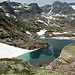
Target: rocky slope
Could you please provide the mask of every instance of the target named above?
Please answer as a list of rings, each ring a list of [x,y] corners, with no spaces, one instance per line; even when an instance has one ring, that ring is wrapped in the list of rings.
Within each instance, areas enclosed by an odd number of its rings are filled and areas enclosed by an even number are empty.
[[[42,7],[41,6],[42,11],[46,13],[48,13],[51,9],[51,5],[46,5]]]
[[[75,29],[75,23],[74,25],[75,19],[75,7],[74,9],[75,4],[74,3],[70,3],[70,4],[65,2],[61,3],[63,2],[56,1],[54,2],[53,3],[51,6],[47,5],[42,7],[41,9],[43,10],[42,16],[47,19],[46,21],[48,27],[49,25],[49,28],[47,28],[47,33],[45,33],[49,35],[50,33],[53,34],[53,32],[62,32],[60,33],[66,32],[70,33],[70,34],[75,32],[74,27]],[[49,12],[46,12],[47,11]]]
[[[68,3],[64,2],[64,3],[57,1],[55,1],[52,5],[53,9],[52,7],[52,12],[56,14],[60,13],[61,14],[73,14],[75,12],[73,8],[72,10],[72,8]]]
[[[60,72],[64,75],[75,75],[75,44],[71,44],[63,48],[62,52],[61,52],[60,56],[51,63],[49,64],[51,65],[49,65],[44,68],[49,69],[51,69],[49,70]]]
[[[28,4],[24,3],[26,4],[22,4],[17,2],[11,2],[5,1],[1,3],[0,2],[0,6],[1,12],[0,13],[4,15],[6,15],[7,19],[9,19],[10,22],[16,25],[21,28],[21,31],[22,29],[24,33],[27,29],[27,31],[31,31],[31,32],[35,31],[35,32],[39,30],[38,24],[35,23],[37,22],[35,22],[37,18],[41,13],[42,11],[38,5],[36,3]]]
[[[42,12],[48,13],[49,12],[51,16],[51,12],[53,14],[74,14],[75,12],[75,11],[73,7],[75,4],[73,3],[69,3],[65,2],[55,1],[55,3],[54,1],[52,5],[46,5],[40,8],[44,11]]]
[[[10,19],[1,13],[0,16],[0,42],[4,43],[18,47],[23,48],[30,49],[43,48],[47,48],[49,46],[48,43],[38,40],[34,38],[26,33],[26,29],[25,31],[18,26],[18,25],[13,23],[13,22],[10,21]]]
[[[48,75],[63,75],[60,73],[54,72],[47,70],[40,70],[42,69],[38,70],[40,69],[36,70],[36,68],[35,68],[27,62],[21,60],[16,58],[8,59],[10,58],[3,58],[5,59],[0,59],[0,75],[45,75],[43,74]]]
[[[35,74],[34,70],[35,71],[33,66],[28,63],[29,62],[22,61],[18,59],[14,58],[10,59],[4,58],[5,59],[0,59],[0,75],[10,75],[8,74],[13,75],[15,74],[20,75],[34,75]]]
[[[19,37],[14,39],[8,38],[0,39],[0,42],[10,45],[15,46],[21,48],[31,50],[33,49],[37,49],[41,48],[39,49],[48,48],[50,46],[47,42],[36,39],[31,36],[26,36],[24,37]]]
[[[12,25],[14,25],[18,26],[23,33],[26,33],[24,32],[28,31],[32,33],[35,33],[43,29],[46,29],[48,33],[57,32],[64,32],[73,33],[75,32],[75,28],[74,30],[75,26],[74,24],[75,22],[75,13],[74,15],[75,11],[75,7],[74,9],[75,4],[74,3],[70,3],[62,2],[64,3],[57,1],[56,1],[51,5],[46,5],[42,7],[39,7],[38,4],[35,3],[27,4],[26,3],[22,4],[17,2],[13,2],[3,1],[5,2],[1,2],[0,5],[0,10],[1,16],[2,14],[6,16],[7,20],[9,20]]]

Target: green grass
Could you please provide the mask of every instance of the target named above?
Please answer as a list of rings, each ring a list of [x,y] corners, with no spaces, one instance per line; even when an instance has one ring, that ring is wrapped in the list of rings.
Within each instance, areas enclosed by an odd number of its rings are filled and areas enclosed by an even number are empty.
[[[3,69],[4,71],[2,71],[0,72],[0,75],[2,74],[10,74],[11,73],[11,75],[17,74],[17,75],[20,74],[21,75],[22,74],[22,75],[33,75],[36,72],[34,71],[34,67],[31,65],[28,62],[22,61],[21,59],[13,58],[11,60],[10,58],[3,58],[3,59],[0,59],[1,62],[0,62],[0,70],[2,70]],[[19,68],[15,68],[14,66],[16,66],[18,63],[20,66]],[[22,70],[19,70],[20,67],[23,67]],[[14,64],[12,64],[12,62],[14,62]],[[12,71],[12,72],[9,72],[9,71]],[[11,63],[9,64],[9,62]],[[7,68],[6,70],[5,68]],[[3,66],[3,65],[5,65]],[[4,63],[4,64],[3,63]]]
[[[68,46],[75,46],[75,43],[71,44]]]
[[[75,53],[75,46],[69,46],[67,50],[68,52]]]
[[[60,73],[54,72],[48,71],[50,72],[46,71],[42,71],[44,72],[40,72],[34,75],[63,75]]]
[[[73,44],[71,44],[65,47],[65,50],[71,53],[75,53],[75,43]]]

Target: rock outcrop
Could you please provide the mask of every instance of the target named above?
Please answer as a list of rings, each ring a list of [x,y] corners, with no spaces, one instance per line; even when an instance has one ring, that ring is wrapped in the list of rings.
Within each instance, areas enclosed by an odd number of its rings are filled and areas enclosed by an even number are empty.
[[[37,3],[32,3],[27,6],[31,7],[29,8],[29,12],[34,14],[37,13],[41,14],[42,10],[42,8],[41,10]]]
[[[49,70],[60,72],[64,75],[75,75],[75,44],[71,44],[63,48],[62,52],[61,52],[60,56],[51,63],[49,64],[51,65],[49,65],[44,68],[49,69],[51,69]]]
[[[53,8],[51,9],[53,13],[58,14],[58,13],[65,14],[71,14],[75,12],[73,8],[72,10],[72,7],[66,2],[63,3],[59,1],[55,1],[55,3],[54,1],[51,7]]]
[[[5,43],[9,45],[10,45],[22,48],[30,50],[33,49],[39,49],[40,48],[41,49],[50,47],[49,46],[49,44],[47,42],[36,39],[30,36],[28,36],[24,38],[10,39],[11,38],[0,39],[0,42]]]
[[[29,64],[29,63],[16,58],[8,59],[10,58],[3,58],[5,59],[0,59],[0,75],[63,75],[60,73],[47,70],[36,69],[36,68]]]

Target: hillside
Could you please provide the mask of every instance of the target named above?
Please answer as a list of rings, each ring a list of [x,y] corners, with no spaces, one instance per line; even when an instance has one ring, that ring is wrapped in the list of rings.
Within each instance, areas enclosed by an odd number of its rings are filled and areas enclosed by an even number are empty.
[[[24,34],[27,30],[28,31],[32,34],[37,34],[35,33],[43,29],[46,29],[48,33],[49,31],[49,33],[52,32],[50,33],[55,32],[64,32],[73,33],[75,32],[74,28],[75,28],[74,22],[75,24],[75,7],[74,9],[75,4],[74,3],[70,3],[62,2],[64,3],[57,1],[56,1],[51,5],[46,5],[42,7],[39,7],[37,3],[25,4],[27,3],[22,4],[17,2],[11,2],[3,1],[5,2],[0,3],[0,13],[6,16],[7,20],[9,20],[12,24],[18,26],[16,27],[20,27],[19,28]]]
[[[0,59],[0,75],[6,74],[4,75],[8,74],[13,75],[15,74],[20,75],[34,75],[35,74],[34,70],[35,71],[33,66],[31,65],[27,62],[14,58],[10,59],[4,58],[5,59]]]
[[[34,38],[25,32],[27,32],[27,30],[23,30],[23,27],[22,29],[20,24],[20,27],[18,24],[14,23],[15,22],[15,20],[15,19],[10,18],[5,15],[6,14],[0,13],[0,42],[4,43],[18,47],[26,49],[30,49],[28,50],[32,49],[41,48],[47,48],[49,46],[48,43],[38,40]],[[12,21],[13,21],[14,21],[13,23]],[[32,44],[32,42],[33,42],[33,43]]]

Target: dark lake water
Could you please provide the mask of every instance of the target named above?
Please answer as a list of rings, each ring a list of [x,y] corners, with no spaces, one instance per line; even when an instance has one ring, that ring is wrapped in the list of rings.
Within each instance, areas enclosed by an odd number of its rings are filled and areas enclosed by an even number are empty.
[[[37,37],[41,40],[47,41],[50,45],[50,47],[46,49],[39,49],[35,51],[24,54],[18,57],[19,58],[23,60],[23,61],[27,61],[33,65],[36,66],[48,64],[58,57],[59,56],[61,51],[64,47],[65,46],[72,43],[75,43],[75,40],[65,39],[60,39],[62,40],[58,39],[54,39],[49,37],[44,38],[44,37],[43,35],[41,39],[41,36],[39,36]]]

